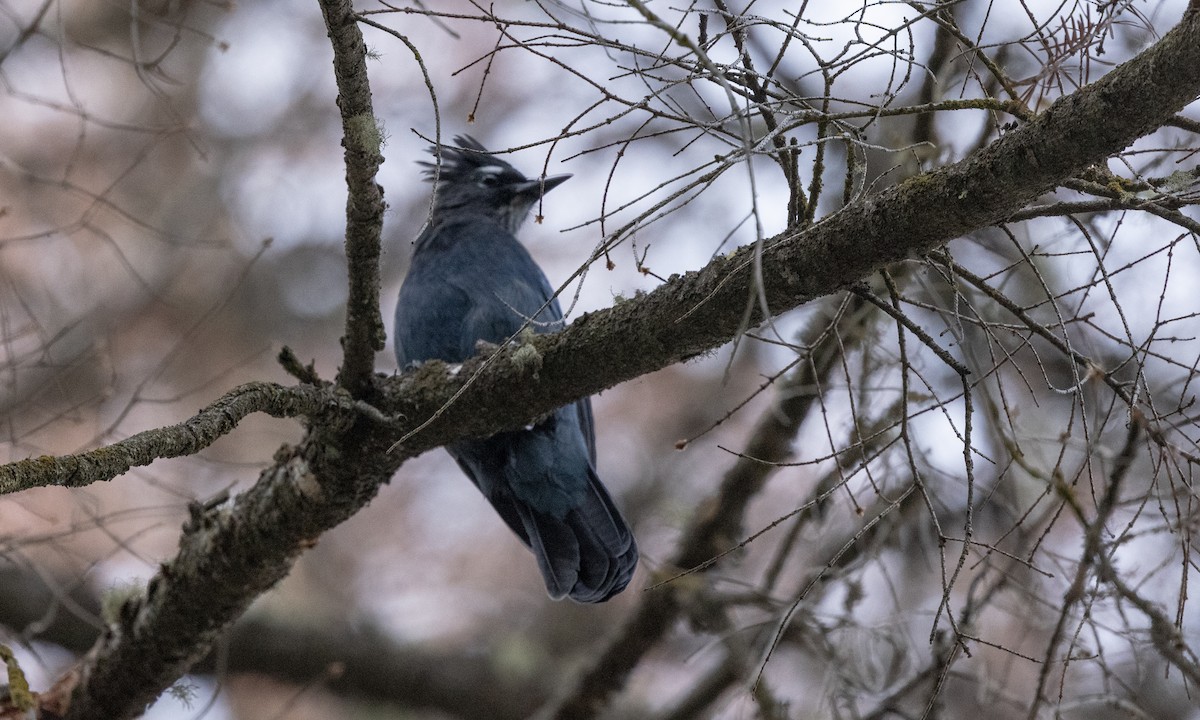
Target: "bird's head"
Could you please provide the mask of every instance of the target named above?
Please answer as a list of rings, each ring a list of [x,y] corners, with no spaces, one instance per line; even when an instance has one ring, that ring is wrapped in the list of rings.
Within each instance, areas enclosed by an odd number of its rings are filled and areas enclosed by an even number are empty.
[[[431,148],[431,152],[441,158],[440,173],[435,163],[421,162],[428,180],[437,183],[434,213],[439,214],[462,211],[488,215],[515,234],[531,208],[544,194],[568,179],[572,175],[558,175],[533,179],[527,178],[507,162],[491,154],[474,138],[465,135],[454,138],[457,148],[444,146]]]

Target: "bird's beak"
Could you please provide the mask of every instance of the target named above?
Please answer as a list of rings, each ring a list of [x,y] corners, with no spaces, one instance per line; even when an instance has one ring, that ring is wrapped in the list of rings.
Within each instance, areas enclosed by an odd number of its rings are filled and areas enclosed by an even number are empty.
[[[527,181],[516,186],[515,190],[518,195],[539,198],[568,179],[573,176],[569,174],[561,174],[563,175],[548,176],[541,178]]]

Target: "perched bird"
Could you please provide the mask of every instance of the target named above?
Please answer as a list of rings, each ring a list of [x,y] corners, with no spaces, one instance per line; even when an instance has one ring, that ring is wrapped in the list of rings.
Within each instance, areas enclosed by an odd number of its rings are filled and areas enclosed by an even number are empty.
[[[458,364],[474,354],[478,341],[501,344],[528,326],[534,333],[562,329],[562,312],[545,275],[514,236],[532,207],[544,194],[569,178],[568,174],[529,180],[505,161],[494,156],[469,135],[455,138],[458,148],[442,147],[440,174],[432,163],[422,162],[428,179],[437,183],[431,221],[417,239],[411,264],[399,295],[395,317],[394,349],[401,368],[430,358]],[[593,418],[589,399],[562,408],[526,429],[452,443],[446,449],[519,538],[534,553],[550,597],[588,603],[605,601],[626,587],[636,567],[638,553],[632,533],[596,474]]]

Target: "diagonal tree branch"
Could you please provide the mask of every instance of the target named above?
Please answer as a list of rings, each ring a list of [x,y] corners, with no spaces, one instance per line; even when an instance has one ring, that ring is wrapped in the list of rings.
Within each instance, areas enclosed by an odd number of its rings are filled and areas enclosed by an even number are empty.
[[[781,382],[773,405],[761,415],[750,434],[750,443],[723,476],[719,489],[705,501],[680,538],[675,555],[664,569],[665,574],[702,567],[711,559],[735,545],[742,535],[742,523],[751,500],[759,493],[780,462],[787,460],[800,425],[817,398],[814,393],[800,391],[824,382],[840,356],[839,343],[820,340],[830,324],[837,321],[832,304],[813,318],[804,332],[804,344],[813,348],[808,358]],[[619,632],[558,700],[547,716],[559,720],[581,720],[594,717],[610,696],[621,688],[640,660],[671,630],[682,613],[694,584],[685,581],[669,583],[646,592]],[[868,322],[867,316],[852,310],[848,323],[859,329]]]
[[[1060,99],[1037,118],[962,161],[910,179],[875,196],[857,202],[803,231],[789,231],[766,241],[761,270],[762,290],[774,315],[841,289],[894,262],[925,254],[955,238],[1004,220],[1085,168],[1112,155],[1163,124],[1200,94],[1200,1],[1158,43],[1094,83]],[[401,454],[410,457],[465,435],[485,435],[517,425],[571,401],[710,350],[732,339],[742,326],[746,298],[755,294],[754,248],[747,246],[696,271],[674,277],[646,296],[581,318],[561,333],[538,336],[531,342],[540,354],[537,378],[511,359],[512,347],[499,350],[511,356],[499,362],[476,357],[454,374],[437,362],[387,384],[384,411],[414,420],[441,415],[402,445]],[[466,381],[473,385],[451,403]]]
[[[841,289],[891,262],[926,253],[967,232],[1007,219],[1040,195],[1162,125],[1196,97],[1200,81],[1197,9],[1189,9],[1181,23],[1151,48],[1092,84],[1060,100],[1035,120],[961,162],[913,178],[874,197],[851,205],[804,232],[786,232],[767,241],[762,278],[773,313],[781,313],[812,299]],[[440,416],[400,448],[402,460],[464,436],[482,436],[520,425],[559,406],[712,349],[731,339],[743,320],[744,298],[751,293],[753,248],[747,247],[728,257],[719,257],[699,271],[675,277],[647,296],[581,318],[561,333],[538,336],[531,341],[540,354],[537,378],[531,378],[525,363],[493,362],[477,357],[455,372],[438,362],[384,384],[377,404],[385,415],[411,420],[397,423],[401,437],[422,424],[411,419]],[[11,479],[13,465],[0,467],[0,489]],[[112,477],[78,478],[76,485]],[[467,381],[474,385],[450,404]]]
[[[314,423],[302,444],[278,453],[277,463],[229,508],[197,508],[184,527],[178,555],[163,566],[141,597],[131,598],[82,666],[67,718],[123,718],[135,715],[208,651],[217,636],[259,595],[284,576],[299,553],[367,503],[405,459],[453,439],[513,427],[565,403],[721,345],[739,332],[745,300],[755,290],[750,247],[672,280],[645,297],[580,319],[561,334],[538,337],[532,345],[541,356],[536,376],[527,362],[512,362],[512,347],[483,370],[478,357],[453,374],[441,363],[429,363],[414,373],[377,383],[379,409],[401,421],[382,424],[361,415],[352,425]],[[1165,123],[1200,94],[1200,3],[1192,2],[1181,23],[1150,48],[1095,83],[1059,100],[1034,120],[959,163],[915,178],[848,207],[803,232],[788,232],[767,242],[763,252],[761,292],[774,314],[845,286],[889,263],[929,251],[962,234],[1003,220],[1038,196]],[[391,443],[444,408],[437,419],[391,454],[386,452]],[[349,224],[364,220],[354,213],[382,211],[357,206],[351,201]],[[473,385],[453,404],[447,402],[469,380]],[[342,382],[358,375],[347,363]]]
[[[194,674],[261,674],[305,688],[316,683],[329,691],[355,700],[389,704],[404,709],[432,709],[460,718],[478,717],[479,708],[486,707],[492,720],[518,720],[528,717],[548,698],[557,675],[546,671],[517,672],[497,663],[474,647],[431,647],[425,643],[404,643],[389,636],[387,632],[369,623],[348,621],[325,623],[280,618],[268,612],[251,612],[234,624],[222,639],[221,646],[191,669]],[[56,579],[0,562],[0,627],[16,637],[54,643],[73,652],[84,653],[93,644],[101,626],[101,600],[89,587],[72,582],[62,585]]]

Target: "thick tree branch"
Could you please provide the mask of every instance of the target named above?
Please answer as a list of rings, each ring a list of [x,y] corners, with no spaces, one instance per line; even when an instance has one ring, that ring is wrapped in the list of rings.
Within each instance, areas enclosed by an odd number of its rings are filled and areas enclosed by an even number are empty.
[[[486,707],[493,720],[518,720],[529,717],[549,696],[555,673],[519,673],[474,648],[431,648],[426,644],[399,643],[377,628],[359,623],[316,624],[283,620],[264,613],[249,613],[226,632],[219,649],[192,668],[192,673],[213,673],[218,666],[227,675],[250,673],[267,675],[303,687],[317,683],[332,692],[360,701],[381,702],[404,708],[430,708],[465,718],[478,717],[478,709]],[[60,585],[31,571],[0,565],[0,623],[24,640],[50,642],[77,653],[86,652],[102,629],[100,601],[87,587]]]
[[[1167,122],[1200,94],[1200,11],[1187,11],[1181,23],[1150,48],[1097,81],[1056,102],[1037,118],[956,164],[912,178],[877,195],[848,206],[802,232],[787,232],[768,240],[762,259],[762,290],[774,315],[838,290],[891,263],[930,252],[954,238],[1007,219],[1041,195]],[[415,420],[440,415],[403,444],[402,455],[413,456],[464,435],[480,436],[517,425],[571,401],[716,348],[734,337],[742,326],[746,298],[754,295],[753,248],[748,246],[727,257],[718,257],[699,271],[676,277],[642,298],[580,318],[561,333],[539,336],[532,341],[541,356],[536,378],[520,363],[474,359],[453,375],[438,362],[388,383],[385,411]]]
[[[355,21],[351,0],[321,0],[320,4],[334,53],[334,72],[339,92],[337,101],[342,119],[348,193],[347,204],[346,251],[349,269],[349,286],[345,334],[342,339],[344,357],[337,383],[360,398],[369,386],[376,353],[384,348],[386,337],[379,309],[379,264],[384,203],[382,187],[375,180],[382,158],[383,136],[375,117],[366,67],[366,49],[360,29]]]
[[[68,717],[121,719],[133,716],[207,652],[222,630],[287,572],[297,554],[367,503],[405,458],[464,435],[484,435],[525,422],[564,403],[719,346],[739,332],[745,300],[753,292],[752,247],[727,258],[719,258],[700,271],[675,278],[643,298],[580,319],[562,333],[535,339],[541,361],[536,376],[528,363],[493,362],[475,378],[478,358],[454,375],[432,362],[414,373],[379,384],[379,405],[388,415],[404,417],[398,429],[361,418],[350,427],[314,424],[303,444],[284,453],[231,508],[199,509],[185,526],[178,555],[151,581],[144,596],[129,601],[83,667]],[[1038,196],[1169,120],[1200,93],[1200,13],[1192,5],[1182,22],[1155,45],[1098,81],[1057,102],[1034,120],[960,163],[910,180],[846,208],[802,233],[786,233],[768,242],[762,262],[763,293],[775,314],[843,287],[889,263],[929,251],[962,234],[1003,220]],[[444,407],[446,411],[392,455],[385,452],[391,443]],[[473,384],[454,403],[449,402],[468,380]]]

